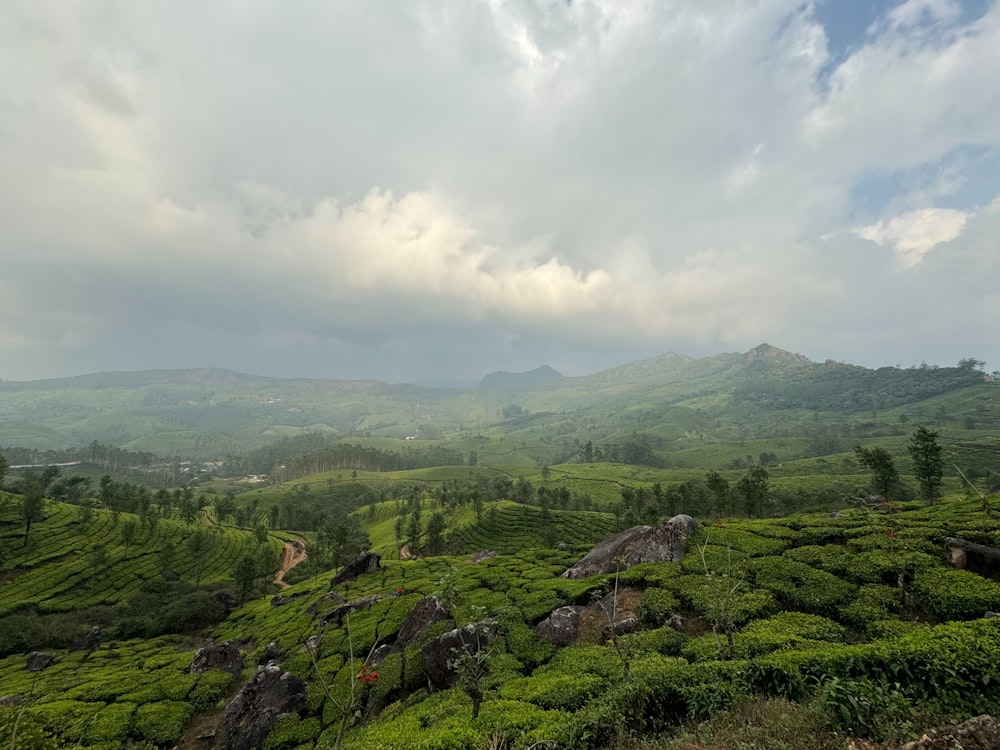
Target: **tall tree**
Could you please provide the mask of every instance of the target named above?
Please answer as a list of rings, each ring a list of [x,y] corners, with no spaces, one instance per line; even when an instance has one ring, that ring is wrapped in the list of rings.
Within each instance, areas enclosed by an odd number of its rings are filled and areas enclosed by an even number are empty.
[[[887,501],[899,482],[899,476],[894,464],[892,456],[887,449],[881,446],[875,446],[871,448],[865,448],[856,445],[854,452],[863,465],[872,472],[872,489]]]
[[[938,497],[943,475],[943,464],[942,449],[937,441],[938,433],[930,430],[924,426],[919,426],[914,432],[907,444],[907,448],[914,465],[914,474],[917,478],[928,504],[934,505]]]
[[[769,474],[764,467],[756,465],[749,468],[737,483],[737,490],[744,500],[747,515],[759,517],[763,515],[766,504],[770,497]]]
[[[30,471],[24,474],[23,479],[21,506],[21,515],[25,525],[22,545],[27,546],[32,522],[40,517],[44,511],[45,497],[45,483],[42,478]]]

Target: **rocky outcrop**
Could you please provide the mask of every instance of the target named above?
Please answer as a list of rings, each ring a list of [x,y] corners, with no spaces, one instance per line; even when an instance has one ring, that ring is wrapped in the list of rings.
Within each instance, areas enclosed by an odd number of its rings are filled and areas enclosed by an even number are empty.
[[[968,541],[960,538],[949,537],[944,540],[950,563],[955,568],[968,569],[979,574],[990,577],[997,577],[1000,573],[1000,548],[992,547]]]
[[[668,521],[655,527],[636,526],[602,541],[577,563],[562,574],[564,578],[577,579],[586,578],[594,575],[614,573],[644,562],[680,562],[686,550],[686,540],[698,530],[698,522],[689,515],[676,515]]]
[[[201,673],[216,669],[220,669],[230,673],[235,677],[239,677],[244,668],[244,662],[237,644],[233,641],[226,641],[220,644],[201,648],[196,651],[189,669],[189,673]]]
[[[451,616],[447,609],[437,597],[429,596],[420,600],[413,608],[397,632],[395,643],[395,648],[402,651],[417,641],[430,625],[450,619]]]
[[[378,603],[393,596],[389,594],[376,594],[357,599],[343,604],[330,611],[321,617],[320,621],[321,625],[333,624],[338,627],[341,626],[344,617],[352,612],[363,611],[369,609]]]
[[[248,750],[262,746],[266,737],[280,719],[291,713],[297,713],[306,707],[306,682],[273,663],[259,668],[255,676],[237,695],[225,710],[225,738],[223,744],[223,750]]]
[[[92,626],[88,632],[75,640],[72,645],[72,650],[93,652],[98,649],[101,643],[101,630],[99,626]]]
[[[1000,747],[1000,719],[990,715],[980,715],[959,724],[929,731],[917,740],[903,745],[900,750],[994,750]]]
[[[341,569],[331,580],[330,585],[331,588],[341,584],[355,579],[362,574],[380,569],[380,556],[376,553],[369,551],[364,551],[344,566]]]
[[[542,639],[558,646],[568,646],[576,643],[579,635],[579,628],[581,616],[586,607],[576,605],[559,607],[547,617],[536,625],[534,629]]]
[[[492,550],[482,550],[475,553],[471,556],[471,562],[476,563],[489,558],[494,557],[498,554]]]
[[[458,674],[452,665],[457,656],[463,652],[473,655],[490,646],[496,638],[497,628],[494,620],[488,619],[464,627],[454,629],[427,643],[421,652],[421,666],[431,690],[447,689],[457,682]]]
[[[30,652],[26,659],[26,667],[27,671],[34,672],[42,671],[53,665],[54,661],[54,655],[44,652]]]

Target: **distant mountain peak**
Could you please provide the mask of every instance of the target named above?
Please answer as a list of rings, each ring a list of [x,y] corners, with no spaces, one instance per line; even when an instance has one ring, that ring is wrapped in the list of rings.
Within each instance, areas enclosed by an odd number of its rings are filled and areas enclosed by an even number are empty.
[[[783,360],[800,364],[812,364],[811,360],[801,354],[790,352],[766,343],[763,343],[751,349],[743,355],[744,361],[748,363],[763,359],[778,360]]]
[[[479,385],[480,388],[528,385],[543,383],[563,378],[563,375],[548,365],[543,365],[535,369],[519,373],[515,373],[504,371],[498,371],[484,376]]]

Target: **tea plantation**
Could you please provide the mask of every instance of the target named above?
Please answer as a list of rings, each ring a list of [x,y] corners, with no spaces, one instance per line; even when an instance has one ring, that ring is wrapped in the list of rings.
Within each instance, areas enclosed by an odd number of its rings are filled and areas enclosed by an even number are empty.
[[[607,514],[567,512],[559,517],[554,544],[543,544],[540,509],[490,502],[477,520],[470,508],[456,508],[448,526],[470,548],[490,548],[502,553],[473,563],[469,554],[396,560],[386,528],[393,514],[379,505],[358,515],[383,554],[380,568],[331,587],[329,575],[313,576],[274,597],[252,599],[207,632],[215,641],[236,640],[248,663],[240,679],[215,669],[198,675],[187,672],[199,640],[194,633],[102,641],[95,649],[52,648],[53,664],[40,672],[27,671],[24,652],[0,660],[0,740],[8,743],[17,719],[20,747],[222,747],[221,709],[270,650],[282,667],[308,683],[304,708],[281,719],[262,744],[269,750],[320,747],[449,750],[516,748],[844,747],[845,734],[898,743],[931,726],[1000,710],[1000,617],[1000,585],[987,568],[949,566],[944,540],[954,536],[989,547],[1000,546],[1000,516],[982,500],[952,497],[930,507],[920,503],[863,505],[835,513],[796,515],[780,519],[709,521],[689,539],[681,562],[650,562],[577,581],[559,576],[614,527]],[[126,554],[110,517],[95,516],[92,532],[80,533],[70,507],[53,503],[32,544],[10,557],[3,568],[0,601],[4,613],[55,613],[101,605],[121,609],[146,578],[157,577],[156,553],[166,545],[185,550],[186,525],[164,519]],[[257,544],[251,531],[213,529],[213,553],[200,563],[186,555],[174,570],[185,580],[209,582],[231,578],[234,561]],[[456,627],[468,627],[482,649],[453,659],[458,678],[451,688],[433,689],[421,657],[425,645]],[[569,645],[555,646],[534,630],[554,609],[580,607],[580,624]],[[429,595],[437,597],[446,613],[403,647],[392,646],[415,605]],[[86,552],[95,539],[106,539],[112,566],[96,578]],[[19,539],[12,513],[0,517],[4,539]]]

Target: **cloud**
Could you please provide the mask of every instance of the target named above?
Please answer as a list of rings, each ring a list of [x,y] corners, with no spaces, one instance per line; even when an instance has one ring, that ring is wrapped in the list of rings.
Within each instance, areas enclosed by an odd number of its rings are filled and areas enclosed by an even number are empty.
[[[897,255],[899,266],[904,269],[911,268],[921,262],[925,254],[939,244],[953,240],[960,235],[971,214],[953,209],[926,208],[905,213],[874,224],[854,229],[856,234],[881,246],[889,245]]]
[[[892,345],[894,358],[932,361],[959,337],[978,358],[1000,359],[955,303],[969,299],[965,267],[995,268],[982,230],[1000,186],[988,165],[1000,155],[1000,5],[973,17],[961,3],[932,0],[902,2],[857,34],[865,42],[834,63],[812,5],[793,0],[651,3],[598,0],[543,3],[501,0],[473,4],[416,0],[401,7],[359,2],[252,3],[244,7],[117,4],[98,2],[56,7],[14,3],[0,14],[0,377],[31,377],[103,369],[215,364],[252,371],[366,375],[396,380],[537,366],[539,358],[587,369],[672,349],[692,354],[747,348],[765,340],[821,358],[880,364]],[[948,343],[904,336],[908,329],[945,325],[917,305],[933,268],[935,297],[948,312]],[[883,194],[870,200],[859,186],[875,183]],[[986,302],[976,320],[1000,321]]]

